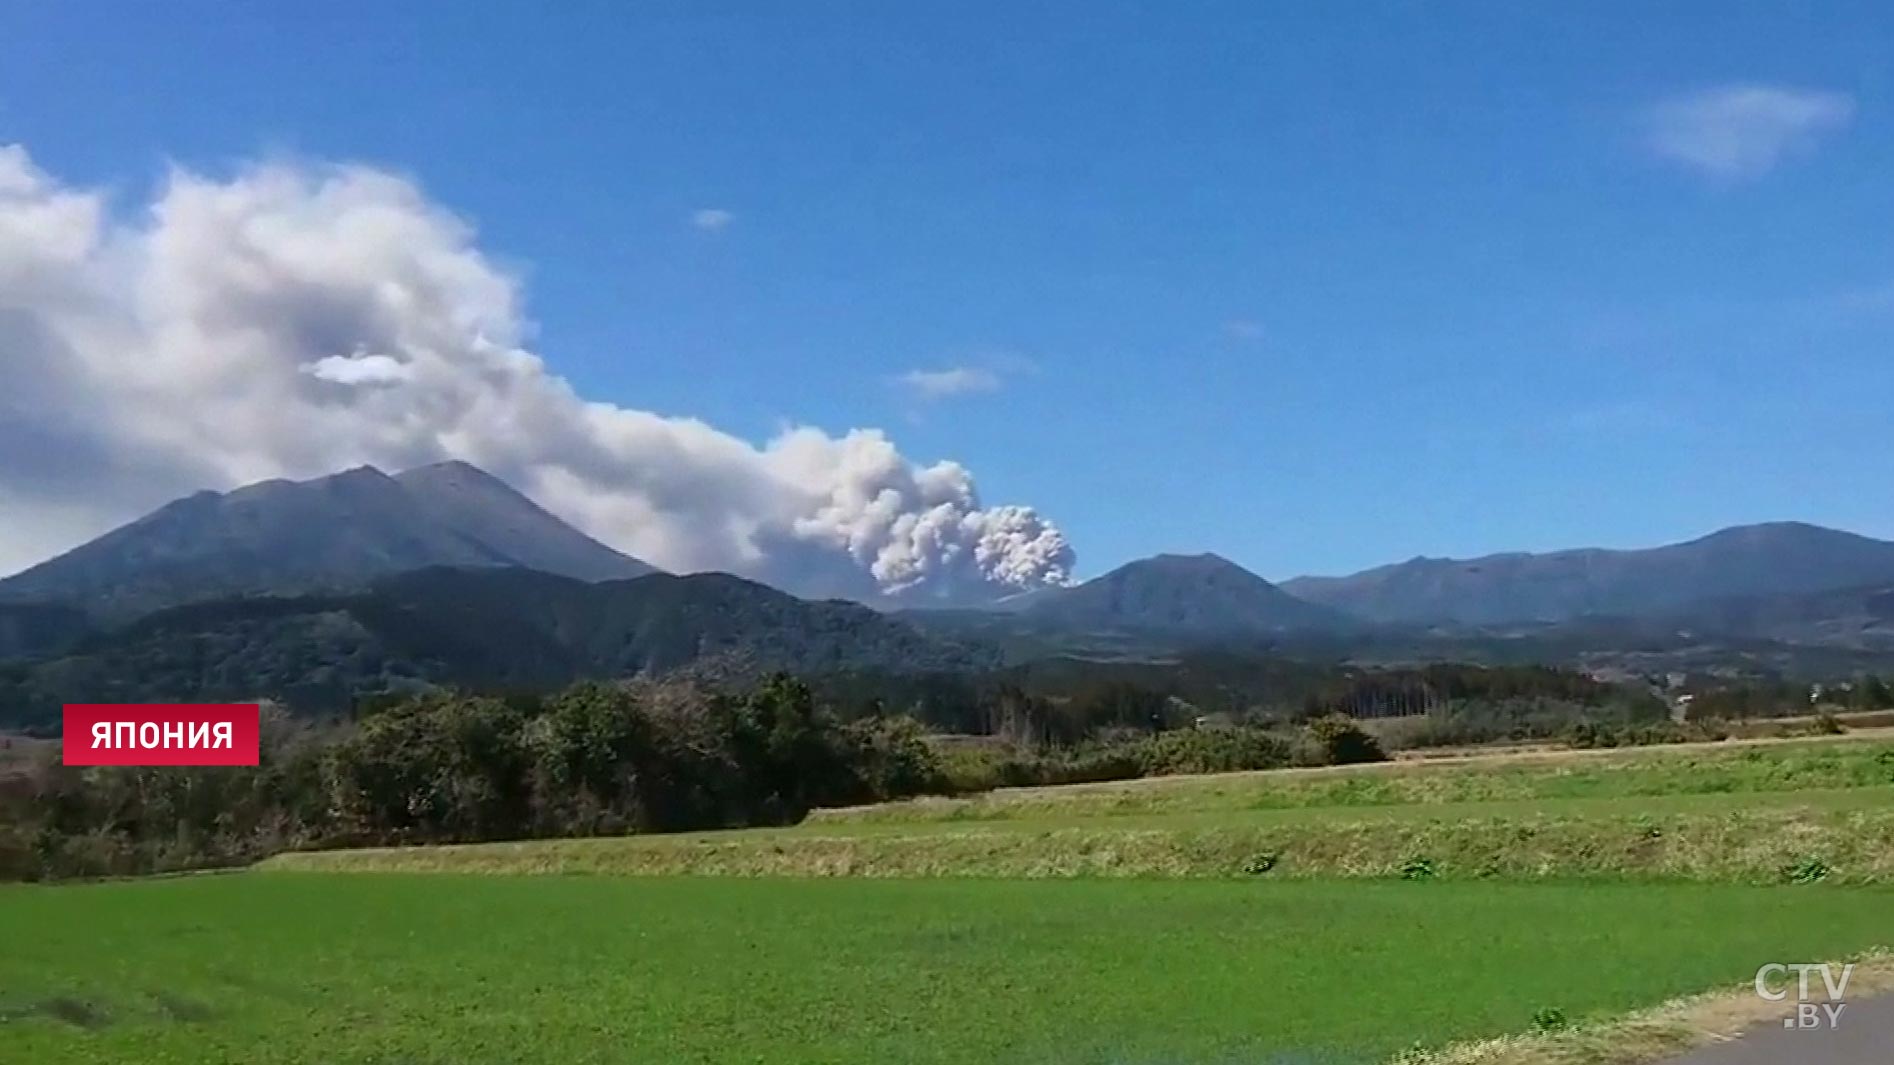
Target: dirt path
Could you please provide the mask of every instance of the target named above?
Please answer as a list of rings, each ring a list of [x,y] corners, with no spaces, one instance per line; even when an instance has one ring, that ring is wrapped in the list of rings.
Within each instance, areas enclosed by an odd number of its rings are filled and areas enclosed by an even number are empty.
[[[1796,1030],[1773,1026],[1760,1027],[1733,1041],[1714,1045],[1671,1060],[1664,1065],[1887,1065],[1894,1060],[1894,995],[1885,995],[1848,1003],[1834,1029]]]

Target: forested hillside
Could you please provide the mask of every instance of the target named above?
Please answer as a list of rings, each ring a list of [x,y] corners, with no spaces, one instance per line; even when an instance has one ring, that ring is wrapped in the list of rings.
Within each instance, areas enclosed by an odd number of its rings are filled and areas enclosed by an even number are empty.
[[[489,690],[548,690],[578,680],[665,674],[687,667],[731,671],[752,677],[779,670],[811,674],[857,669],[922,670],[980,669],[997,663],[992,653],[923,635],[902,622],[853,603],[806,601],[729,575],[651,576],[625,581],[592,583],[523,569],[425,570],[385,579],[362,594],[241,598],[209,601],[159,612],[117,629],[95,633],[62,654],[0,665],[0,724],[48,726],[66,702],[206,701],[271,698],[307,714],[344,712],[361,696],[447,685]]]

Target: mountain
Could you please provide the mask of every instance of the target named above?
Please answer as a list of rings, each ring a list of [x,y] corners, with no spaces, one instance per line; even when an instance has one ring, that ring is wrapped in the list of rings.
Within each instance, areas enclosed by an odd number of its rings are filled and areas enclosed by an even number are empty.
[[[1894,653],[1894,582],[1869,586],[1801,594],[1706,600],[1689,606],[1668,618],[1673,625],[1700,637],[1731,636],[1803,646],[1816,646]]]
[[[76,605],[106,619],[122,619],[181,603],[233,595],[355,589],[376,577],[430,566],[531,568],[588,580],[635,577],[655,570],[582,534],[497,479],[465,463],[450,462],[409,470],[393,478],[368,466],[309,481],[270,480],[225,493],[199,492],[0,583],[0,602],[44,601]]]
[[[1796,595],[1894,582],[1894,544],[1803,523],[1773,523],[1729,528],[1689,542],[1642,550],[1579,549],[1545,554],[1503,554],[1468,560],[1418,558],[1345,577],[1306,577],[1284,582],[1283,588],[1300,597],[1376,622],[1479,625],[1523,621],[1560,621],[1594,615],[1641,616],[1674,612],[1692,603],[1715,599]]]
[[[1215,554],[1184,555],[1164,554],[1130,563],[1075,587],[1038,593],[1018,609],[1019,615],[1036,623],[1078,628],[1160,633],[1197,638],[1208,638],[1347,629],[1350,620],[1337,611],[1305,601]]]
[[[71,607],[54,604],[16,604],[0,603],[0,662],[18,658],[29,658],[60,651],[76,644],[90,632],[90,626],[83,612]]]
[[[857,604],[835,601],[811,602],[731,575],[654,575],[596,584],[525,568],[418,570],[378,580],[366,592],[279,597],[253,596],[200,602],[156,612],[84,639],[75,648],[0,668],[0,725],[50,722],[64,702],[219,701],[270,697],[307,711],[344,711],[359,695],[451,684],[488,691],[550,689],[582,679],[610,679],[693,668],[750,674],[780,670],[809,675],[855,670],[946,672],[985,668],[998,661],[990,652],[927,636],[898,620]]]
[[[461,532],[515,565],[590,581],[632,578],[658,572],[653,566],[616,551],[550,514],[501,480],[466,462],[451,461],[410,469],[392,478],[428,515],[442,526]]]

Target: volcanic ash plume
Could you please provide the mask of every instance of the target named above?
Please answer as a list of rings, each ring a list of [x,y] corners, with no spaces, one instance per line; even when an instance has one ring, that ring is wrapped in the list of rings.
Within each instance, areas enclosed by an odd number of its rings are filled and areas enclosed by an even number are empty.
[[[19,568],[186,492],[278,476],[309,477],[367,462],[392,470],[450,457],[481,464],[606,543],[676,572],[720,568],[806,591],[923,599],[989,595],[1068,581],[1074,553],[1058,530],[1026,506],[982,507],[970,473],[954,462],[914,465],[878,430],[790,429],[760,447],[702,423],[585,399],[529,349],[518,282],[477,251],[472,230],[402,177],[360,166],[254,165],[223,181],[174,170],[138,217],[116,223],[100,193],[63,186],[35,166],[22,148],[0,146],[0,371],[9,385],[0,398],[0,573]]]

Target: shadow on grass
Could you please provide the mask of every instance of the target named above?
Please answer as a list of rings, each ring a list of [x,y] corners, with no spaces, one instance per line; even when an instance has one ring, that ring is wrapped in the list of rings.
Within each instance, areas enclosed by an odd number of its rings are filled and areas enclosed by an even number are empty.
[[[37,1017],[45,1018],[90,1031],[106,1027],[110,1022],[110,1016],[100,1004],[69,996],[54,996],[21,1006],[0,1005],[0,1024]]]

